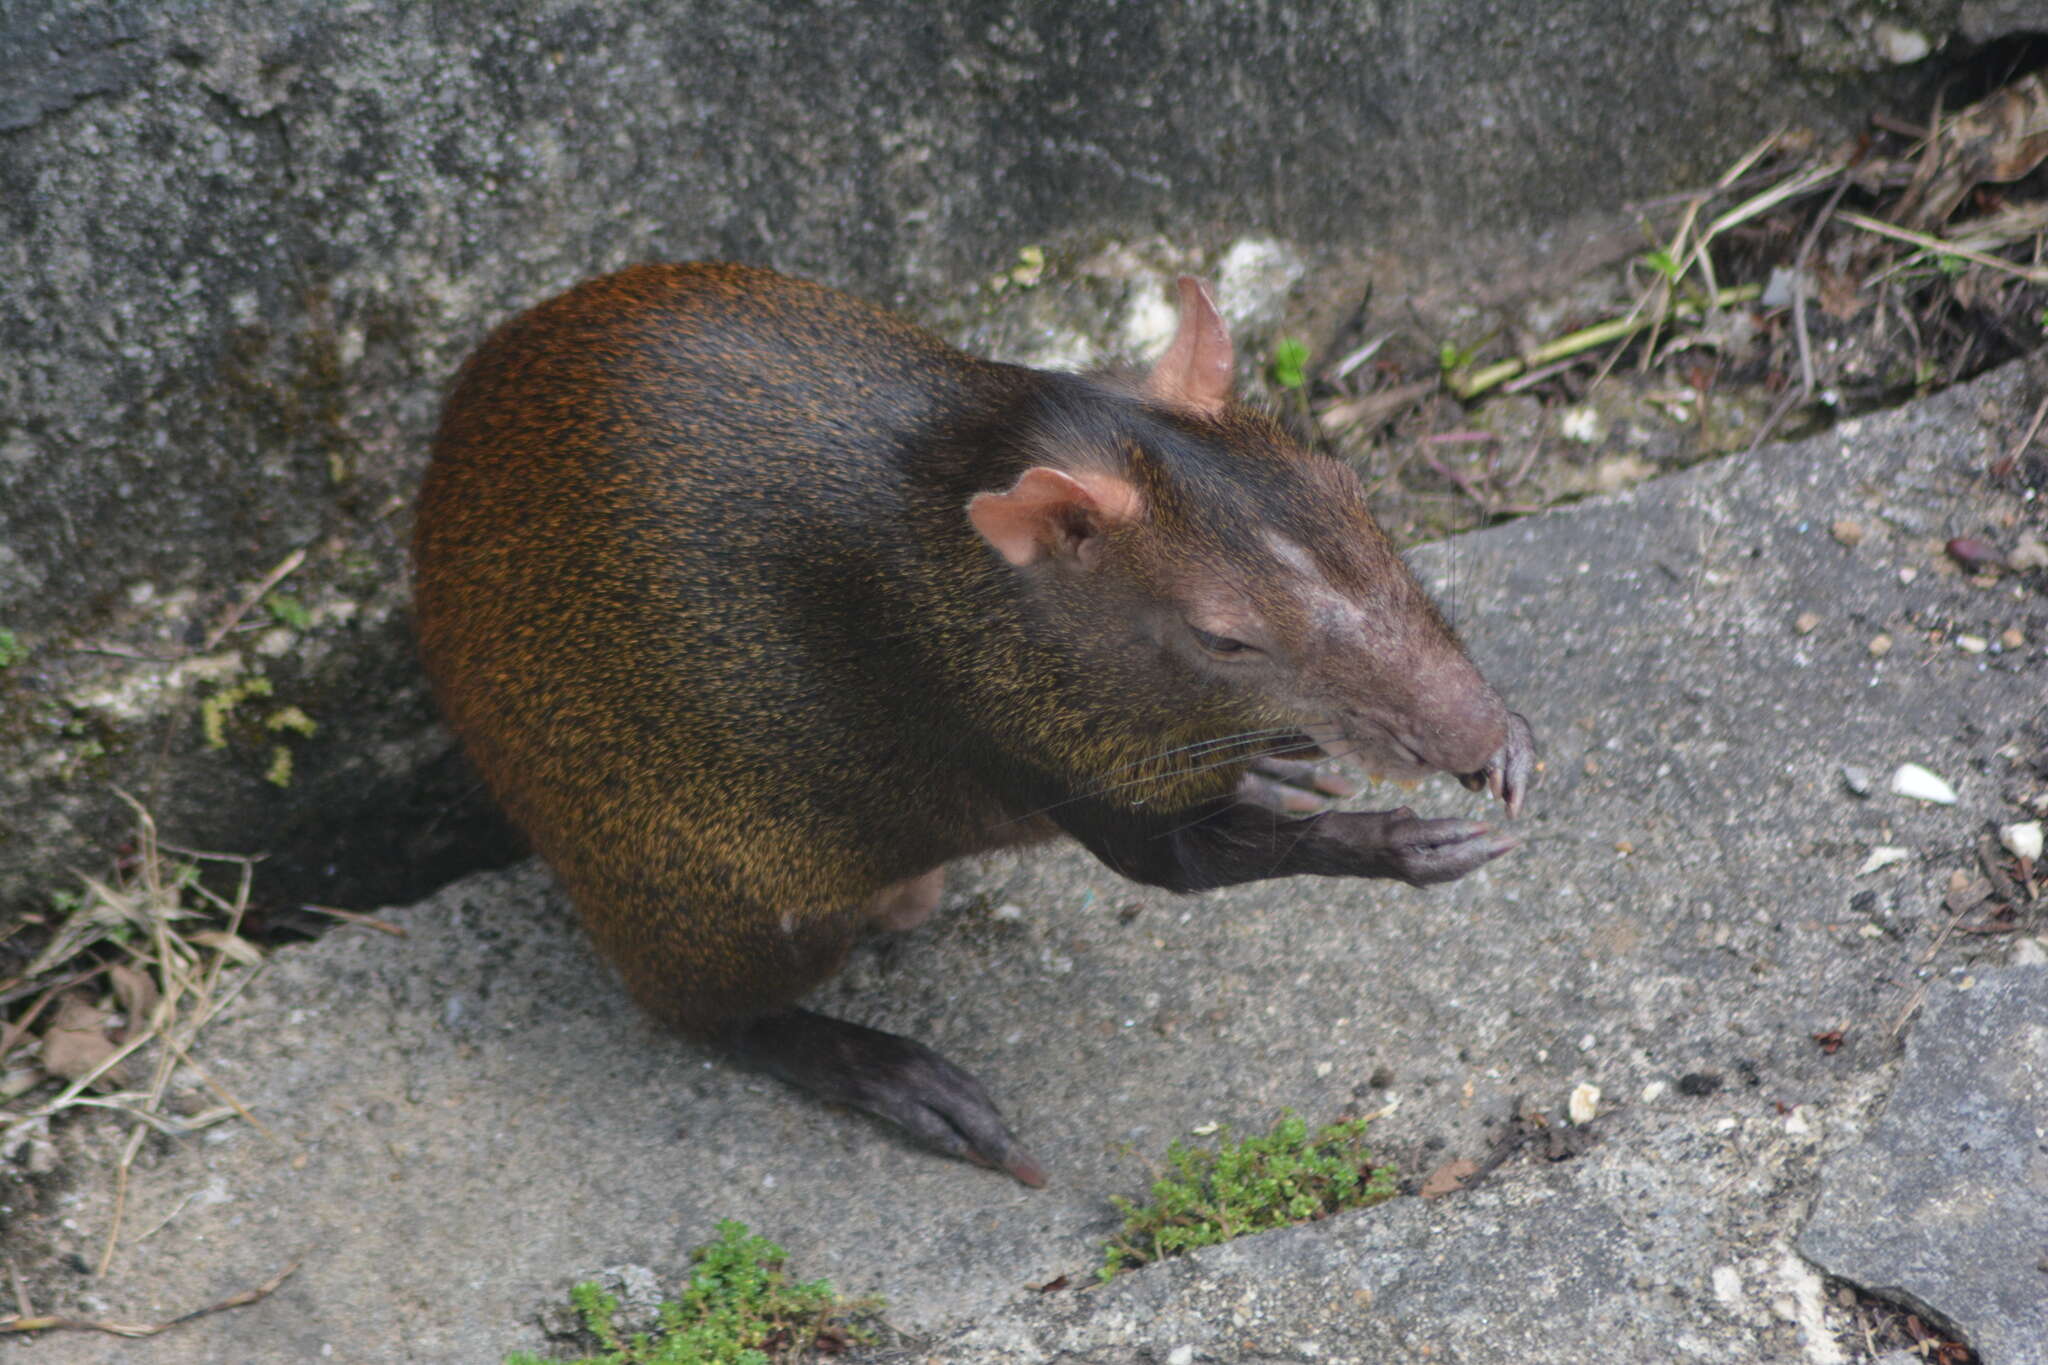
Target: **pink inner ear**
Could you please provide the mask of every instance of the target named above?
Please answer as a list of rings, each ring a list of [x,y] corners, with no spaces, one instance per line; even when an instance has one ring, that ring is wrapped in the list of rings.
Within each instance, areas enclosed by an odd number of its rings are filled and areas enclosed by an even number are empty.
[[[1022,567],[1056,554],[1083,555],[1089,543],[1112,527],[1140,515],[1143,502],[1135,486],[1116,476],[1091,472],[1074,474],[1041,466],[1028,469],[1008,492],[976,494],[968,503],[968,516],[978,533],[1012,565]]]
[[[1232,396],[1234,355],[1227,327],[1201,284],[1189,275],[1178,279],[1181,308],[1178,328],[1170,346],[1151,371],[1144,388],[1155,402],[1188,409],[1209,417],[1219,414]]]

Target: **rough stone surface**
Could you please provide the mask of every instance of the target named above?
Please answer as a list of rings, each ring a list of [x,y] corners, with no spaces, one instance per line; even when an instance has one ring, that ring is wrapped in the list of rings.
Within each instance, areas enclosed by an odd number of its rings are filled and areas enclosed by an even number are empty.
[[[96,1259],[110,1222],[115,1123],[65,1123],[23,1158],[83,1173],[73,1185],[8,1173],[6,1247],[41,1308],[161,1319],[262,1281],[295,1256],[304,1266],[272,1299],[135,1343],[72,1335],[13,1347],[23,1359],[85,1364],[344,1359],[472,1362],[539,1341],[534,1319],[576,1280],[624,1263],[676,1277],[719,1218],[736,1217],[789,1246],[799,1272],[886,1295],[934,1362],[1242,1360],[1582,1362],[1590,1340],[1615,1359],[1823,1364],[1854,1359],[1839,1306],[1792,1248],[1824,1161],[1864,1140],[1897,1069],[1896,1029],[1922,988],[2002,962],[2013,936],[1954,931],[1942,898],[1986,831],[2048,785],[2048,600],[2037,577],[1977,583],[1946,566],[1945,537],[2011,534],[2042,502],[1982,473],[2016,438],[2041,398],[2018,367],[1901,410],[1418,554],[1486,670],[1533,720],[1549,764],[1516,855],[1435,892],[1308,878],[1180,900],[1131,886],[1071,849],[962,867],[947,909],[918,932],[874,942],[813,1003],[921,1039],[982,1076],[1054,1177],[1037,1193],[910,1148],[872,1123],[816,1105],[654,1033],[613,988],[535,868],[472,878],[395,917],[407,939],[352,928],[277,955],[206,1040],[199,1059],[275,1136],[242,1125],[147,1149],[109,1276],[88,1281],[65,1258]],[[1491,1148],[1516,1102],[1555,1115],[1582,1081],[1607,1095],[1585,1153],[1555,1164],[1526,1147],[1475,1192],[1391,1205],[1141,1273],[1108,1289],[1037,1296],[1025,1286],[1090,1274],[1114,1217],[1108,1196],[1140,1194],[1166,1142],[1209,1122],[1261,1128],[1284,1106],[1313,1119],[1379,1109],[1378,1148],[1412,1177]],[[1885,772],[1911,760],[1958,788],[1952,808],[1845,790],[1843,763]],[[1956,632],[1996,639],[2010,625],[2035,644],[1976,656],[1953,646]],[[1856,875],[1878,844],[1910,849],[1904,862]],[[1967,1029],[1971,1016],[1947,1009],[1913,1027]],[[1453,788],[1427,794],[1437,809],[1472,809]],[[1829,529],[1853,517],[1866,531],[1853,549]],[[1897,640],[1882,659],[1865,647],[1879,629]]]
[[[1829,1273],[1952,1322],[1988,1361],[2048,1360],[2048,967],[2028,966],[1977,973],[1966,989],[1937,988],[1907,1044],[1905,1062],[1882,1117],[1863,1141],[1826,1164],[1814,1215],[1798,1241],[1800,1250]]]
[[[1305,292],[1392,300],[1430,262],[1485,290],[1521,256],[1574,248],[1573,213],[1709,181],[1733,153],[1782,121],[1840,128],[1892,89],[1842,78],[1884,67],[1869,37],[1874,16],[1945,33],[1948,0],[1776,5],[1568,0],[1505,21],[1483,0],[1279,7],[1222,0],[1183,5],[655,3],[198,0],[63,4],[0,0],[0,620],[31,652],[0,679],[0,905],[37,897],[71,865],[95,865],[122,835],[115,784],[148,798],[168,831],[192,844],[273,851],[272,880],[303,899],[395,894],[440,873],[450,847],[477,866],[465,778],[448,763],[412,667],[402,589],[405,522],[443,382],[488,326],[580,277],[645,257],[732,256],[817,276],[967,333],[990,302],[974,287],[1034,244],[1069,265],[1115,242],[1164,236],[1207,271],[1238,237],[1273,237],[1322,267]],[[237,675],[259,672],[322,727],[313,738],[278,737],[250,707],[215,751],[201,744],[197,707]],[[215,629],[269,572],[305,552],[282,587],[309,612],[304,626],[275,622],[260,606],[224,639]],[[264,781],[282,744],[294,765],[288,791]]]

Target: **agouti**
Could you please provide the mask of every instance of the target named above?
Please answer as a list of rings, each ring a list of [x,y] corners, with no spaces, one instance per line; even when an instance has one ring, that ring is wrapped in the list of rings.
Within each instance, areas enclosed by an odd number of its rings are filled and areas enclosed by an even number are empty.
[[[1505,853],[1516,841],[1480,823],[1388,812],[1295,814],[1284,761],[1323,751],[1396,778],[1446,771],[1518,808],[1535,767],[1530,728],[1499,701],[1370,516],[1358,479],[1233,398],[1229,334],[1200,285],[1181,279],[1178,334],[1149,373],[1059,374],[979,360],[852,296],[745,265],[645,265],[588,282],[503,324],[462,367],[446,403],[416,522],[417,617],[423,655],[442,707],[492,791],[562,880],[599,948],[650,1012],[824,1098],[885,1116],[937,1149],[1043,1181],[974,1078],[912,1041],[798,1009],[792,1003],[836,971],[864,927],[914,925],[938,904],[946,862],[982,850],[1069,834],[1122,876],[1183,892],[1299,873],[1445,882]]]

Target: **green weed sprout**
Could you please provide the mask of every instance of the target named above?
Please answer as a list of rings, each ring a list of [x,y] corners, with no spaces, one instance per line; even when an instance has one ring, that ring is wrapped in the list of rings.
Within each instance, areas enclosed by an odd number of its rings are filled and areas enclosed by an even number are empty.
[[[1106,1282],[1119,1273],[1167,1257],[1253,1233],[1325,1217],[1334,1212],[1382,1202],[1396,1193],[1393,1169],[1375,1163],[1364,1144],[1367,1119],[1340,1121],[1310,1134],[1304,1121],[1285,1113],[1269,1134],[1232,1144],[1226,1131],[1215,1149],[1171,1144],[1167,1154],[1169,1173],[1154,1182],[1148,1206],[1114,1198],[1125,1220],[1121,1231],[1106,1243],[1100,1278]]]
[[[852,1320],[879,1312],[879,1300],[843,1301],[826,1280],[792,1284],[784,1272],[785,1250],[733,1220],[717,1224],[718,1240],[696,1250],[692,1277],[680,1299],[660,1304],[656,1332],[623,1333],[616,1323],[619,1300],[592,1281],[576,1285],[570,1300],[601,1353],[566,1363],[520,1352],[506,1358],[506,1365],[774,1365],[805,1358],[820,1340],[864,1340],[871,1334]]]
[[[1306,382],[1305,367],[1310,355],[1308,346],[1296,338],[1283,338],[1276,343],[1271,359],[1270,372],[1274,383],[1282,389],[1300,390]]]

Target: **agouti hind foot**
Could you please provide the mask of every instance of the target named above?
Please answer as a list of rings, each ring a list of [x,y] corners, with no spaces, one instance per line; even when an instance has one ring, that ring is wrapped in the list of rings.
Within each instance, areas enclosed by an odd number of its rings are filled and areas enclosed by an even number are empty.
[[[1007,1172],[1029,1187],[1044,1186],[1044,1169],[1023,1150],[975,1077],[910,1039],[794,1008],[727,1026],[715,1040],[738,1061],[807,1090],[826,1102],[849,1105],[894,1123],[934,1150]]]

